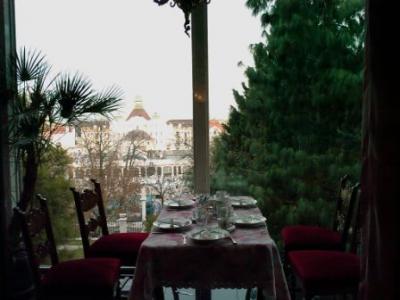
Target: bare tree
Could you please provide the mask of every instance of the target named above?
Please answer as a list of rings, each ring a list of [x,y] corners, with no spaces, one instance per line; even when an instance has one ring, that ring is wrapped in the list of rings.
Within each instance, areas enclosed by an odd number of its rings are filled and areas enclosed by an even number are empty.
[[[134,130],[129,132],[122,137],[118,137],[110,132],[110,126],[108,121],[94,121],[81,124],[80,129],[80,145],[84,153],[80,164],[86,174],[85,182],[79,187],[83,188],[86,187],[89,177],[96,178],[102,185],[105,201],[112,201],[113,211],[114,214],[124,211],[128,208],[130,210],[134,209],[134,198],[141,193],[142,184],[139,179],[136,165],[139,160],[145,160],[147,155],[146,147],[151,138],[146,132],[139,130]]]
[[[176,184],[177,183],[172,180],[172,178],[160,175],[156,175],[158,176],[152,176],[152,178],[147,179],[147,181],[145,185],[151,188],[154,192],[160,196],[161,201],[162,205],[163,205],[167,195],[171,195],[175,193],[177,188]]]
[[[105,201],[116,194],[118,191],[118,178],[120,175],[121,171],[119,167],[119,157],[118,150],[120,145],[120,141],[112,139],[109,122],[105,120],[97,120],[81,123],[78,128],[78,132],[80,132],[80,138],[78,142],[83,151],[83,156],[80,162],[80,167],[83,169],[84,177],[96,178],[102,185],[103,193],[105,197]],[[85,183],[80,187],[85,187],[89,183]]]
[[[139,194],[141,190],[142,185],[138,177],[138,169],[136,166],[137,160],[146,160],[147,156],[147,144],[151,139],[150,135],[144,131],[140,130],[134,130],[127,133],[121,140],[121,156],[123,164],[123,173],[121,177],[120,185],[122,190],[121,201],[125,203],[131,198],[135,195]]]
[[[124,165],[124,170],[128,170],[134,166],[137,160],[146,160],[147,153],[146,149],[146,145],[151,139],[149,134],[142,130],[132,130],[125,135],[122,140],[126,143],[126,149],[123,155]]]

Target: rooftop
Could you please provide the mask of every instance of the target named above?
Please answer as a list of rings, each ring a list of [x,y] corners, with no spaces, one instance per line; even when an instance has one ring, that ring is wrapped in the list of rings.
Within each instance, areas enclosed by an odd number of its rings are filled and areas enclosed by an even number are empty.
[[[126,120],[128,121],[129,120],[132,118],[137,117],[141,117],[147,120],[148,120],[152,119],[150,117],[143,107],[143,102],[141,99],[137,98],[136,98],[134,103],[134,107],[133,109]]]

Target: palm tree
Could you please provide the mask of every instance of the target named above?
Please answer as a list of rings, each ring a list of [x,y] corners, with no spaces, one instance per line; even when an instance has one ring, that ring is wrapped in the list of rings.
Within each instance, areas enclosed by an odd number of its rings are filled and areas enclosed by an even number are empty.
[[[25,210],[33,198],[40,163],[43,155],[51,144],[51,137],[60,126],[73,126],[83,119],[95,114],[108,117],[119,108],[121,93],[119,89],[114,86],[99,93],[92,88],[92,83],[86,78],[78,73],[73,75],[67,74],[58,74],[51,77],[51,68],[44,55],[37,51],[33,51],[22,48],[15,59],[18,88],[18,93],[11,105],[10,130],[11,143],[18,158],[22,165],[23,174],[22,189],[19,200],[17,204],[20,209]]]

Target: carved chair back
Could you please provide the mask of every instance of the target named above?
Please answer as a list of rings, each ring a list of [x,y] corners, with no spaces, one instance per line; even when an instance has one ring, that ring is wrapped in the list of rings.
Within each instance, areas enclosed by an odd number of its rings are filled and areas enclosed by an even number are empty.
[[[357,253],[361,245],[361,233],[362,229],[361,218],[361,190],[360,185],[358,182],[354,187],[353,195],[354,199],[354,209],[351,218],[349,218],[348,233],[347,239],[348,241],[348,250],[353,253]]]
[[[342,238],[342,246],[347,242],[349,226],[350,226],[351,219],[354,213],[354,203],[356,200],[354,187],[348,175],[344,175],[340,181],[339,192],[337,197],[336,208],[334,219],[333,229],[340,233]]]
[[[37,195],[40,206],[39,208],[32,208],[31,210],[24,212],[18,208],[14,208],[14,211],[20,223],[22,231],[22,236],[24,241],[36,286],[40,286],[41,278],[39,267],[41,262],[47,257],[50,257],[51,264],[55,266],[59,262],[50,218],[46,199],[40,195]]]
[[[347,213],[344,219],[343,228],[341,232],[342,234],[342,244],[344,249],[348,248],[352,250],[356,242],[355,238],[356,238],[359,227],[359,195],[360,187],[359,183],[357,183],[351,187],[350,196],[348,202]]]
[[[109,233],[107,225],[107,221],[101,191],[100,184],[92,179],[95,188],[94,190],[86,189],[82,192],[77,191],[75,188],[71,188],[74,198],[82,242],[85,256],[88,256],[88,253],[90,245],[90,236],[95,233],[100,229],[102,235],[108,235]]]
[[[345,219],[347,214],[347,210],[349,206],[351,194],[352,186],[348,175],[346,175],[341,178],[340,182],[337,196],[335,213],[334,218],[333,229],[339,232],[342,232],[344,228]]]

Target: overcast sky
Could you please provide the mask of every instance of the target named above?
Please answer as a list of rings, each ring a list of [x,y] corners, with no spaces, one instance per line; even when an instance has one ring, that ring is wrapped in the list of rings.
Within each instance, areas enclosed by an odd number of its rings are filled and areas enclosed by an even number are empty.
[[[124,91],[124,115],[132,108],[134,99],[138,95],[142,97],[147,111],[151,114],[155,112],[166,118],[192,118],[191,41],[185,34],[183,28],[184,18],[181,10],[164,5],[160,7],[151,0],[16,0],[17,40],[18,45],[42,50],[56,71],[80,72],[88,76],[99,89],[115,84]],[[260,23],[245,6],[245,0],[212,0],[209,6],[209,73],[210,95],[210,118],[227,118],[230,105],[234,104],[232,89],[241,90],[241,82],[245,81],[244,67],[238,67],[238,62],[242,61],[246,65],[252,65],[253,61],[248,46],[261,40],[261,32]]]

